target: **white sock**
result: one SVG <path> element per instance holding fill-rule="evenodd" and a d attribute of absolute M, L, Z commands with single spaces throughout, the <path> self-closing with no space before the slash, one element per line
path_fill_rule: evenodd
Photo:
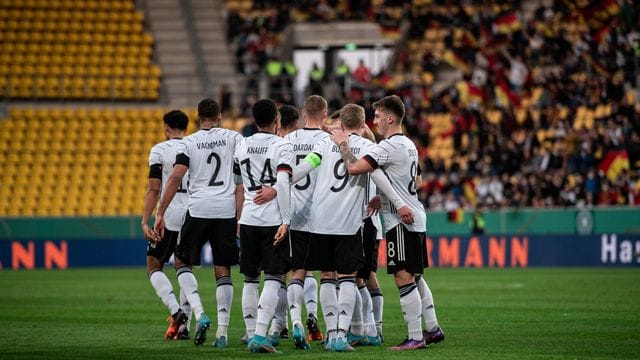
<path fill-rule="evenodd" d="M 294 326 L 299 325 L 302 329 L 302 321 L 301 316 L 303 296 L 303 288 L 304 284 L 301 280 L 297 279 L 291 279 L 288 286 L 287 291 L 287 296 L 292 325 Z"/>
<path fill-rule="evenodd" d="M 192 309 L 196 319 L 198 321 L 204 312 L 203 305 L 202 305 L 198 290 L 198 284 L 196 279 L 192 272 L 189 268 L 185 266 L 180 268 L 176 271 L 178 280 L 181 290 L 185 295 Z"/>
<path fill-rule="evenodd" d="M 216 280 L 217 287 L 216 292 L 217 307 L 218 323 L 218 327 L 216 333 L 216 338 L 219 338 L 223 336 L 228 338 L 227 331 L 229 325 L 231 306 L 233 298 L 233 286 L 230 276 L 225 276 Z"/>
<path fill-rule="evenodd" d="M 377 289 L 373 289 L 369 291 L 371 296 L 373 311 L 374 318 L 376 330 L 378 333 L 382 333 L 383 308 L 384 304 L 384 298 L 381 291 L 378 287 Z"/>
<path fill-rule="evenodd" d="M 421 340 L 423 337 L 421 323 L 421 299 L 415 283 L 409 284 L 399 288 L 400 294 L 400 303 L 408 329 L 408 335 L 410 339 L 417 340 Z"/>
<path fill-rule="evenodd" d="M 354 315 L 356 299 L 358 293 L 355 282 L 355 276 L 353 277 L 344 277 L 339 279 L 340 291 L 338 300 L 339 304 L 338 306 L 339 310 L 338 327 L 339 331 L 348 332 L 352 318 Z M 362 324 L 362 320 L 360 318 L 360 325 Z"/>
<path fill-rule="evenodd" d="M 318 286 L 317 280 L 312 276 L 306 276 L 304 282 L 304 300 L 307 312 L 307 315 L 312 314 L 317 318 Z"/>
<path fill-rule="evenodd" d="M 187 323 L 186 321 L 185 326 L 189 331 L 190 329 L 191 317 L 192 313 L 192 309 L 184 293 L 181 289 L 180 294 L 180 306 L 183 311 L 187 317 Z"/>
<path fill-rule="evenodd" d="M 357 289 L 355 292 L 355 301 L 353 310 L 353 314 L 351 319 L 349 332 L 359 336 L 364 336 L 363 322 L 364 324 L 363 317 L 363 300 L 360 293 Z M 342 317 L 342 311 L 339 318 L 339 322 L 341 323 Z M 339 302 L 341 305 L 341 300 L 339 297 Z"/>
<path fill-rule="evenodd" d="M 255 336 L 266 336 L 268 328 L 275 311 L 278 301 L 278 292 L 281 284 L 279 275 L 265 275 L 265 279 L 263 288 L 258 305 L 258 313 L 255 332 Z"/>
<path fill-rule="evenodd" d="M 253 278 L 245 277 L 241 301 L 242 303 L 242 311 L 245 324 L 247 338 L 250 339 L 254 335 L 256 324 L 259 293 L 259 278 Z"/>
<path fill-rule="evenodd" d="M 425 329 L 430 332 L 436 331 L 439 326 L 436 316 L 433 298 L 432 293 L 428 285 L 422 276 L 419 276 L 416 278 L 416 282 L 421 299 L 422 305 L 422 318 L 424 322 Z"/>
<path fill-rule="evenodd" d="M 364 330 L 364 334 L 368 336 L 375 337 L 377 334 L 374 317 L 371 297 L 367 288 L 363 285 L 362 287 L 358 287 L 358 291 L 362 299 L 362 311 Z"/>
<path fill-rule="evenodd" d="M 156 293 L 161 300 L 164 304 L 169 310 L 171 315 L 176 314 L 180 308 L 178 303 L 173 292 L 173 288 L 171 283 L 162 270 L 158 270 L 150 273 L 149 279 Z"/>
<path fill-rule="evenodd" d="M 281 283 L 281 285 L 278 291 L 278 302 L 276 307 L 269 334 L 279 334 L 286 327 L 287 321 L 287 310 L 288 306 L 287 297 L 287 289 L 284 284 Z"/>
<path fill-rule="evenodd" d="M 319 299 L 323 314 L 327 332 L 330 336 L 337 331 L 338 315 L 338 299 L 336 295 L 336 287 L 337 281 L 332 279 L 321 279 L 321 282 L 319 294 Z"/>

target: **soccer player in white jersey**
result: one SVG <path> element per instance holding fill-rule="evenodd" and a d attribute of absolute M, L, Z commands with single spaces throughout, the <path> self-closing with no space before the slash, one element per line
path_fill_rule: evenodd
<path fill-rule="evenodd" d="M 364 212 L 364 204 L 369 202 L 365 191 L 368 186 L 369 176 L 350 176 L 345 167 L 339 148 L 328 137 L 314 145 L 313 151 L 305 157 L 305 162 L 295 168 L 293 182 L 295 182 L 308 174 L 312 169 L 317 168 L 317 179 L 313 195 L 310 219 L 311 238 L 309 242 L 305 262 L 306 270 L 321 270 L 320 303 L 323 309 L 328 336 L 325 346 L 327 350 L 338 351 L 353 351 L 346 337 L 352 319 L 357 293 L 355 279 L 356 273 L 364 264 L 361 229 Z M 354 104 L 348 104 L 340 111 L 341 126 L 351 134 L 347 140 L 355 156 L 361 156 L 376 144 L 358 135 L 364 125 L 364 108 Z M 382 173 L 378 172 L 374 178 L 377 184 L 394 202 L 404 212 L 411 212 L 393 191 L 391 186 Z M 336 297 L 336 274 L 340 288 L 339 293 Z"/>
<path fill-rule="evenodd" d="M 287 288 L 287 295 L 293 329 L 292 338 L 297 349 L 309 349 L 302 325 L 302 305 L 304 300 L 307 310 L 306 326 L 309 331 L 309 340 L 322 340 L 323 336 L 318 326 L 317 317 L 317 283 L 311 271 L 306 271 L 304 266 L 308 244 L 310 240 L 310 214 L 312 207 L 312 200 L 317 174 L 314 172 L 309 174 L 291 189 L 292 211 L 290 234 L 292 249 L 292 266 L 291 279 Z M 283 138 L 292 144 L 295 157 L 295 163 L 299 164 L 318 142 L 329 139 L 329 134 L 322 130 L 323 122 L 327 115 L 327 102 L 322 96 L 312 95 L 305 100 L 302 113 L 305 124 L 303 128 L 289 133 Z M 335 287 L 335 279 L 330 279 L 331 284 Z M 269 200 L 274 195 L 264 196 Z"/>
<path fill-rule="evenodd" d="M 245 277 L 242 300 L 243 313 L 246 327 L 248 343 L 247 349 L 252 352 L 276 352 L 275 348 L 266 335 L 278 302 L 278 293 L 282 283 L 281 277 L 290 269 L 290 246 L 287 238 L 290 220 L 290 193 L 289 178 L 291 174 L 293 157 L 290 144 L 275 135 L 279 122 L 279 114 L 275 101 L 268 99 L 256 101 L 252 109 L 254 119 L 259 131 L 241 142 L 235 152 L 235 160 L 240 169 L 244 190 L 244 201 L 240 224 L 240 271 Z M 253 200 L 257 190 L 264 185 L 273 186 L 277 186 L 277 199 L 261 205 L 255 204 Z M 264 284 L 262 292 L 258 300 L 260 271 L 264 271 Z"/>
<path fill-rule="evenodd" d="M 334 131 L 334 140 L 340 147 L 343 158 L 350 174 L 363 174 L 382 167 L 395 189 L 415 215 L 414 221 L 403 224 L 401 211 L 384 198 L 382 205 L 387 244 L 387 271 L 395 276 L 395 282 L 400 292 L 400 301 L 405 320 L 408 327 L 408 338 L 397 346 L 391 347 L 391 350 L 423 349 L 426 345 L 444 340 L 444 335 L 437 322 L 431 291 L 421 275 L 428 265 L 425 246 L 426 216 L 422 203 L 418 200 L 416 188 L 420 186 L 420 172 L 417 150 L 413 142 L 402 134 L 402 121 L 405 114 L 405 108 L 400 98 L 394 95 L 385 97 L 374 103 L 375 119 L 379 132 L 386 138 L 366 153 L 363 158 L 358 159 L 352 155 L 346 133 L 338 131 Z M 421 316 L 424 321 L 426 329 L 422 331 Z"/>
<path fill-rule="evenodd" d="M 187 208 L 186 181 L 181 184 L 177 194 L 167 209 L 164 235 L 162 238 L 149 227 L 149 219 L 159 199 L 163 183 L 166 183 L 172 171 L 176 156 L 178 145 L 183 137 L 189 121 L 188 116 L 180 110 L 173 110 L 163 115 L 164 133 L 167 140 L 152 147 L 149 157 L 149 166 L 148 187 L 146 192 L 142 219 L 141 224 L 143 233 L 148 242 L 147 248 L 146 269 L 150 282 L 158 296 L 170 311 L 170 325 L 165 334 L 165 339 L 188 339 L 188 327 L 187 323 L 190 316 L 191 309 L 183 293 L 180 294 L 180 305 L 176 299 L 171 283 L 163 271 L 163 266 L 169 259 L 174 252 L 179 234 Z"/>
<path fill-rule="evenodd" d="M 218 317 L 218 327 L 213 345 L 217 347 L 228 347 L 227 332 L 233 295 L 233 288 L 230 275 L 230 266 L 238 264 L 239 252 L 236 240 L 237 224 L 237 187 L 234 172 L 233 158 L 237 144 L 243 139 L 238 132 L 215 127 L 221 119 L 220 105 L 212 99 L 205 99 L 198 104 L 198 117 L 200 121 L 200 130 L 184 138 L 177 152 L 175 167 L 165 187 L 157 214 L 154 230 L 161 234 L 165 223 L 165 210 L 175 195 L 185 174 L 189 169 L 188 193 L 189 197 L 187 214 L 181 230 L 181 236 L 175 251 L 175 261 L 180 287 L 184 291 L 196 317 L 197 323 L 194 341 L 195 345 L 202 345 L 206 340 L 206 332 L 210 326 L 210 320 L 204 312 L 198 291 L 197 281 L 191 270 L 193 265 L 199 265 L 202 247 L 206 242 L 210 243 L 213 255 L 217 287 L 216 294 Z"/>

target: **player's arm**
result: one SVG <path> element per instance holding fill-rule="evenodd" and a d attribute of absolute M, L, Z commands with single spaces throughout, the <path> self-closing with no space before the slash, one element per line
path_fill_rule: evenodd
<path fill-rule="evenodd" d="M 318 153 L 314 152 L 310 152 L 303 160 L 300 164 L 295 167 L 292 172 L 291 184 L 295 184 L 304 178 L 309 174 L 321 164 L 322 158 Z"/>
<path fill-rule="evenodd" d="M 334 130 L 331 136 L 333 140 L 339 147 L 340 152 L 346 168 L 350 175 L 355 175 L 362 174 L 368 172 L 370 172 L 374 170 L 372 166 L 366 160 L 362 159 L 357 159 L 353 154 L 350 148 L 348 141 L 348 135 L 342 130 Z"/>
<path fill-rule="evenodd" d="M 395 207 L 403 222 L 407 224 L 411 224 L 414 222 L 413 215 L 411 210 L 393 188 L 391 183 L 382 170 L 377 169 L 371 173 L 371 177 L 374 182 L 379 190 L 388 198 L 391 204 Z"/>
<path fill-rule="evenodd" d="M 288 233 L 291 218 L 290 203 L 290 194 L 291 190 L 290 183 L 290 179 L 292 171 L 291 167 L 287 165 L 279 165 L 277 170 L 276 181 L 277 200 L 282 221 L 282 222 L 274 238 L 274 245 L 278 244 L 285 238 Z"/>
<path fill-rule="evenodd" d="M 160 241 L 161 237 L 151 228 L 149 226 L 149 219 L 158 201 L 160 193 L 161 186 L 162 168 L 162 164 L 154 164 L 150 166 L 147 190 L 145 196 L 143 213 L 141 223 L 143 234 L 147 240 L 156 241 Z"/>
<path fill-rule="evenodd" d="M 188 169 L 188 164 L 189 160 L 187 156 L 183 154 L 178 154 L 176 158 L 176 163 L 164 189 L 158 209 L 154 226 L 154 230 L 162 237 L 164 234 L 164 214 L 167 208 L 175 196 L 184 176 Z"/>

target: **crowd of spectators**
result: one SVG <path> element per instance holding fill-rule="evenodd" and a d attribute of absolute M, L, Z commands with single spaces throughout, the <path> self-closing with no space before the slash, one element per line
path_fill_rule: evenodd
<path fill-rule="evenodd" d="M 526 207 L 640 205 L 640 107 L 636 91 L 640 50 L 640 6 L 630 0 L 589 2 L 582 6 L 558 0 L 535 9 L 532 19 L 525 21 L 522 8 L 518 2 L 483 3 L 470 12 L 465 10 L 467 2 L 457 5 L 436 1 L 424 6 L 404 6 L 403 18 L 410 22 L 409 39 L 420 40 L 428 29 L 445 30 L 445 48 L 455 54 L 456 61 L 449 61 L 430 51 L 421 52 L 417 65 L 413 54 L 398 52 L 396 65 L 377 74 L 368 74 L 365 86 L 355 87 L 349 91 L 325 94 L 333 111 L 348 102 L 357 102 L 365 107 L 369 124 L 373 126 L 372 100 L 390 93 L 401 95 L 407 107 L 406 133 L 415 141 L 421 155 L 424 181 L 419 195 L 429 209 L 450 211 L 457 208 L 492 207 Z M 419 80 L 422 72 L 436 73 L 453 67 L 462 70 L 463 80 L 437 93 Z M 434 132 L 433 115 L 445 113 L 450 117 L 448 131 Z M 433 151 L 433 145 L 447 139 L 453 148 L 453 155 L 446 158 Z"/>

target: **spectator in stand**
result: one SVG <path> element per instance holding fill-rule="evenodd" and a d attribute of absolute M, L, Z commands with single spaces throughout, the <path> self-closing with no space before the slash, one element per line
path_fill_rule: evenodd
<path fill-rule="evenodd" d="M 360 58 L 358 67 L 355 69 L 352 75 L 353 80 L 361 84 L 366 84 L 370 82 L 371 78 L 371 74 L 369 69 L 365 64 L 363 59 L 361 59 Z"/>

